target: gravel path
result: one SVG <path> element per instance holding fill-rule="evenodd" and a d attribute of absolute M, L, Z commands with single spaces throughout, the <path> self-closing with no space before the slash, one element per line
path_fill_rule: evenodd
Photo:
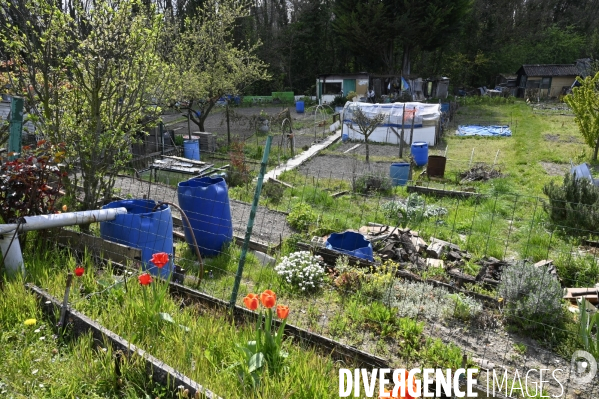
<path fill-rule="evenodd" d="M 376 174 L 380 173 L 388 177 L 391 162 L 370 162 L 370 171 L 367 171 L 366 164 L 362 161 L 356 161 L 353 157 L 338 155 L 320 155 L 313 158 L 299 167 L 298 170 L 302 173 L 308 176 L 312 176 L 316 178 L 331 178 L 351 181 L 353 175 Z"/>
<path fill-rule="evenodd" d="M 291 227 L 287 224 L 285 214 L 259 206 L 256 213 L 252 234 L 252 239 L 259 242 L 275 245 L 280 243 L 281 239 L 289 236 L 294 232 Z M 178 204 L 177 190 L 169 186 L 157 183 L 142 182 L 136 179 L 124 177 L 118 177 L 115 184 L 115 188 L 121 197 L 143 198 L 144 197 L 159 201 L 166 201 Z M 234 234 L 244 237 L 246 230 L 251 208 L 251 204 L 231 199 L 230 204 Z"/>

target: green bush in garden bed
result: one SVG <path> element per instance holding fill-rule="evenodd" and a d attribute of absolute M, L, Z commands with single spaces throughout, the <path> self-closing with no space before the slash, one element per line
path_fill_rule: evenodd
<path fill-rule="evenodd" d="M 288 340 L 283 342 L 283 348 L 288 354 L 285 365 L 287 371 L 273 376 L 267 369 L 263 372 L 258 389 L 253 389 L 251 381 L 243 378 L 242 368 L 245 361 L 245 355 L 235 344 L 245 344 L 255 336 L 254 325 L 238 326 L 221 314 L 193 306 L 181 309 L 180 303 L 167 296 L 148 307 L 146 303 L 154 301 L 154 291 L 159 292 L 165 288 L 166 283 L 155 280 L 148 286 L 141 286 L 135 274 L 126 280 L 121 277 L 112 275 L 109 270 L 102 271 L 95 268 L 90 262 L 86 262 L 84 275 L 74 280 L 70 298 L 71 306 L 164 362 L 190 378 L 226 398 L 242 397 L 279 398 L 293 392 L 293 397 L 304 398 L 320 398 L 333 397 L 337 392 L 336 379 L 338 373 L 331 359 L 317 355 L 313 350 L 306 350 Z M 74 261 L 57 257 L 50 260 L 37 259 L 26 264 L 30 278 L 38 285 L 46 289 L 56 297 L 63 297 L 66 272 L 74 269 Z M 289 318 L 293 321 L 293 312 L 299 313 L 299 309 L 292 309 Z M 159 309 L 158 314 L 148 314 Z"/>
<path fill-rule="evenodd" d="M 55 335 L 55 329 L 42 315 L 35 297 L 27 291 L 21 281 L 6 283 L 0 292 L 0 397 L 18 397 L 56 399 L 80 397 L 91 398 L 139 398 L 148 395 L 161 397 L 166 390 L 152 381 L 145 372 L 144 364 L 138 359 L 123 360 L 121 364 L 121 376 L 116 378 L 114 367 L 114 357 L 110 347 L 98 350 L 90 335 L 84 335 L 70 340 L 68 334 L 60 339 Z"/>

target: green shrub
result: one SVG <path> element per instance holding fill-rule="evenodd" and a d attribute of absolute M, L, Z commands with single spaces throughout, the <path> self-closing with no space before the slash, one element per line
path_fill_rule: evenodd
<path fill-rule="evenodd" d="M 352 187 L 353 191 L 358 193 L 365 194 L 369 192 L 389 193 L 393 188 L 391 179 L 388 176 L 381 172 L 375 172 L 375 173 L 356 176 L 352 179 Z"/>
<path fill-rule="evenodd" d="M 555 262 L 558 273 L 564 285 L 570 287 L 593 287 L 599 280 L 599 265 L 596 258 L 590 255 L 582 256 L 574 256 L 569 253 L 565 254 L 561 254 Z"/>
<path fill-rule="evenodd" d="M 567 227 L 584 234 L 588 231 L 596 231 L 599 224 L 599 189 L 595 186 L 587 179 L 577 179 L 569 172 L 564 176 L 563 186 L 557 186 L 553 181 L 544 186 L 543 193 L 549 197 L 549 203 L 545 204 L 544 208 L 552 222 L 561 227 Z"/>
<path fill-rule="evenodd" d="M 473 299 L 460 293 L 456 294 L 449 294 L 448 297 L 451 301 L 453 305 L 453 309 L 450 311 L 450 315 L 455 318 L 462 321 L 468 321 L 482 311 L 482 306 L 480 303 Z"/>
<path fill-rule="evenodd" d="M 307 231 L 312 224 L 315 223 L 317 216 L 315 212 L 311 206 L 305 203 L 298 203 L 292 207 L 291 211 L 287 217 L 287 221 L 291 227 L 299 231 Z"/>
<path fill-rule="evenodd" d="M 503 298 L 506 304 L 505 313 L 509 321 L 525 328 L 533 329 L 538 327 L 538 323 L 550 325 L 557 325 L 562 319 L 562 301 L 563 292 L 559 282 L 543 267 L 538 267 L 522 261 L 507 268 L 503 273 L 501 283 L 499 287 L 499 296 Z"/>
<path fill-rule="evenodd" d="M 343 107 L 346 103 L 348 100 L 344 97 L 340 96 L 336 96 L 330 105 L 334 108 L 333 109 L 336 107 Z"/>
<path fill-rule="evenodd" d="M 276 183 L 266 183 L 262 188 L 262 192 L 266 198 L 267 198 L 274 204 L 279 204 L 283 196 L 285 188 L 281 185 Z"/>

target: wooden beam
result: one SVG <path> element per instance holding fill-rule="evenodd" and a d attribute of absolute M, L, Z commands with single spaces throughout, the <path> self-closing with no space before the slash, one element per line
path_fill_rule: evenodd
<path fill-rule="evenodd" d="M 284 186 L 288 188 L 295 188 L 292 185 L 282 181 L 275 178 L 270 178 L 269 181 L 273 181 L 273 182 Z"/>
<path fill-rule="evenodd" d="M 266 253 L 270 253 L 274 250 L 278 248 L 279 244 L 271 246 L 267 243 L 258 242 L 254 240 L 250 240 L 249 245 L 250 249 Z M 172 215 L 173 223 L 173 227 L 184 228 L 182 219 L 176 216 Z M 173 238 L 182 241 L 186 240 L 185 234 L 177 231 L 173 231 Z M 242 245 L 244 241 L 244 237 L 234 234 L 233 237 L 234 240 L 237 245 Z"/>
<path fill-rule="evenodd" d="M 165 158 L 172 159 L 177 161 L 189 163 L 202 166 L 202 165 L 206 165 L 206 162 L 195 160 L 189 159 L 182 157 L 174 156 L 170 156 L 164 155 L 163 158 Z"/>
<path fill-rule="evenodd" d="M 133 260 L 137 260 L 141 261 L 141 250 L 139 249 L 102 239 L 101 237 L 92 236 L 87 234 L 65 229 L 61 229 L 55 237 L 56 241 L 60 244 L 82 252 L 87 248 L 94 255 L 98 255 L 105 259 L 124 264 Z"/>
<path fill-rule="evenodd" d="M 481 194 L 463 191 L 455 191 L 439 189 L 427 187 L 419 186 L 407 186 L 407 190 L 409 193 L 414 192 L 426 195 L 432 195 L 441 197 L 462 198 L 467 198 L 472 197 L 479 198 L 483 196 Z"/>
<path fill-rule="evenodd" d="M 189 391 L 190 397 L 221 398 L 208 389 L 179 372 L 174 368 L 170 366 L 129 342 L 120 336 L 76 310 L 68 308 L 66 312 L 69 323 L 72 327 L 71 331 L 74 336 L 91 333 L 97 347 L 103 347 L 108 341 L 114 352 L 120 351 L 127 356 L 137 356 L 143 359 L 152 379 L 173 390 L 177 390 L 181 386 Z M 53 319 L 62 307 L 58 300 L 42 289 L 32 284 L 27 284 L 26 288 L 38 298 L 42 311 L 49 317 Z"/>

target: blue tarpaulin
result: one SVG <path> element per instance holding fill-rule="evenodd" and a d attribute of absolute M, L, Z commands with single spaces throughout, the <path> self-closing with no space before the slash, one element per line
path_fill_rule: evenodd
<path fill-rule="evenodd" d="M 486 136 L 505 137 L 509 137 L 513 135 L 508 125 L 500 126 L 492 126 L 470 125 L 460 125 L 458 127 L 457 136 Z"/>

